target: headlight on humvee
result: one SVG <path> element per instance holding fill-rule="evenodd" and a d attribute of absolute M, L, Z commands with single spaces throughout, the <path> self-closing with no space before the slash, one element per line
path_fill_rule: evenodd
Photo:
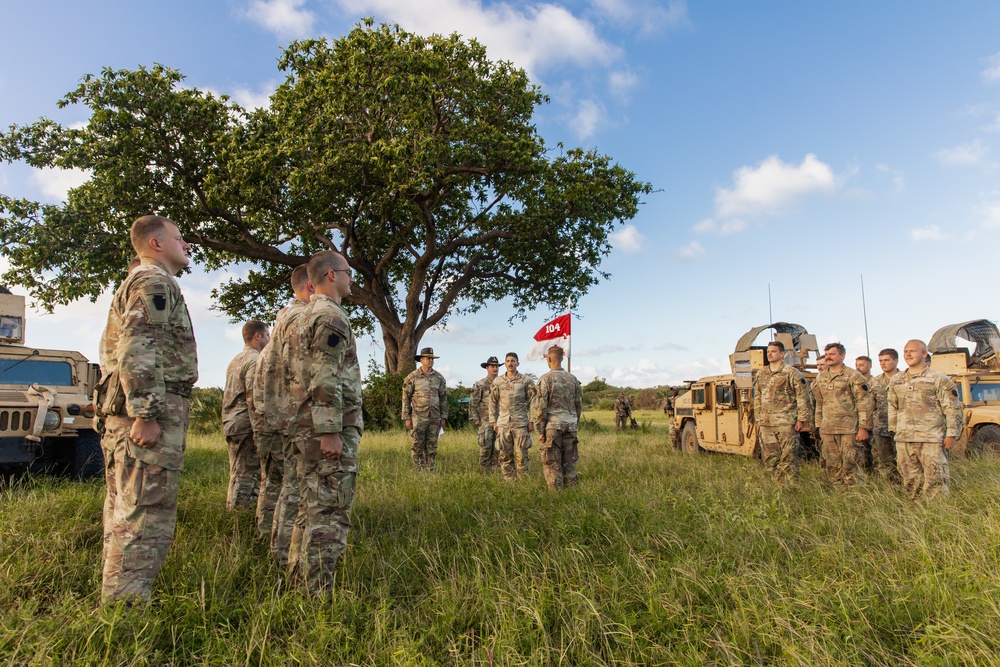
<path fill-rule="evenodd" d="M 44 417 L 43 428 L 46 430 L 52 430 L 56 428 L 60 425 L 61 421 L 59 414 L 49 410 Z"/>

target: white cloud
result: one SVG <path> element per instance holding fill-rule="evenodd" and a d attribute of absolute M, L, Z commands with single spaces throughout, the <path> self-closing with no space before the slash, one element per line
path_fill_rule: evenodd
<path fill-rule="evenodd" d="M 941 164 L 947 166 L 962 166 L 978 164 L 984 160 L 989 151 L 978 138 L 974 141 L 951 148 L 942 149 L 935 154 Z"/>
<path fill-rule="evenodd" d="M 687 4 L 685 0 L 669 0 L 664 7 L 661 2 L 650 0 L 592 0 L 593 7 L 606 18 L 617 24 L 628 26 L 637 26 L 640 32 L 647 34 L 655 32 L 662 28 L 680 28 L 690 26 L 691 22 L 687 10 Z"/>
<path fill-rule="evenodd" d="M 984 80 L 991 83 L 1000 81 L 1000 53 L 996 53 L 987 59 L 987 67 L 981 73 Z"/>
<path fill-rule="evenodd" d="M 277 85 L 276 81 L 267 81 L 258 85 L 256 90 L 246 87 L 238 87 L 232 90 L 229 94 L 232 100 L 242 106 L 244 109 L 251 110 L 258 108 L 267 109 L 270 105 L 270 97 L 276 89 Z"/>
<path fill-rule="evenodd" d="M 982 224 L 984 228 L 995 229 L 1000 228 L 1000 202 L 993 202 L 986 206 L 985 216 Z"/>
<path fill-rule="evenodd" d="M 621 230 L 614 232 L 611 236 L 612 246 L 627 254 L 632 254 L 640 252 L 646 239 L 633 224 L 627 224 Z"/>
<path fill-rule="evenodd" d="M 244 342 L 242 338 L 242 327 L 236 327 L 226 326 L 224 329 L 224 336 L 227 340 L 242 344 Z"/>
<path fill-rule="evenodd" d="M 602 120 L 606 117 L 603 108 L 592 100 L 586 99 L 580 101 L 578 105 L 577 113 L 569 122 L 570 126 L 580 139 L 586 139 L 593 136 Z"/>
<path fill-rule="evenodd" d="M 64 202 L 67 198 L 69 190 L 84 184 L 91 176 L 91 172 L 79 169 L 42 168 L 34 171 L 31 176 L 31 181 L 36 185 L 47 200 L 55 202 Z"/>
<path fill-rule="evenodd" d="M 306 0 L 253 0 L 245 12 L 246 17 L 280 37 L 285 38 L 306 37 L 311 35 L 316 16 L 313 12 L 302 8 Z"/>
<path fill-rule="evenodd" d="M 639 83 L 638 77 L 632 70 L 623 70 L 613 71 L 609 76 L 609 86 L 612 92 L 618 96 L 627 96 L 634 87 Z"/>
<path fill-rule="evenodd" d="M 647 387 L 665 385 L 680 385 L 686 380 L 732 372 L 727 359 L 710 357 L 679 365 L 663 366 L 648 358 L 642 358 L 633 366 L 603 366 L 587 365 L 578 367 L 574 365 L 574 374 L 581 379 L 595 377 L 604 378 L 612 384 L 620 386 Z"/>
<path fill-rule="evenodd" d="M 915 228 L 910 230 L 911 238 L 916 242 L 928 241 L 935 242 L 945 240 L 949 237 L 944 235 L 938 225 L 932 225 L 920 228 Z"/>
<path fill-rule="evenodd" d="M 706 218 L 695 224 L 691 229 L 697 233 L 704 234 L 712 234 L 727 235 L 743 231 L 746 227 L 745 222 L 739 219 L 717 221 L 711 218 Z"/>
<path fill-rule="evenodd" d="M 687 261 L 694 261 L 702 258 L 706 254 L 702 245 L 696 240 L 692 240 L 689 244 L 679 249 L 677 255 L 679 259 Z"/>
<path fill-rule="evenodd" d="M 818 193 L 827 194 L 834 192 L 838 186 L 831 168 L 810 152 L 799 166 L 787 164 L 776 156 L 767 157 L 757 168 L 741 167 L 734 172 L 734 184 L 732 188 L 718 188 L 715 200 L 716 210 L 718 217 L 733 217 L 741 215 L 760 215 L 778 212 L 805 196 Z"/>
<path fill-rule="evenodd" d="M 894 190 L 897 194 L 903 192 L 905 189 L 905 176 L 901 171 L 894 169 L 886 164 L 880 163 L 875 166 L 880 171 L 890 175 Z"/>
<path fill-rule="evenodd" d="M 983 128 L 985 131 L 994 132 L 1000 132 L 1000 114 L 997 114 L 991 123 Z"/>

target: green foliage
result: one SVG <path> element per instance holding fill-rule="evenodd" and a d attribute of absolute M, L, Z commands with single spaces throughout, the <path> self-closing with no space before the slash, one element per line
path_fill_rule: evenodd
<path fill-rule="evenodd" d="M 449 388 L 448 393 L 448 397 L 449 411 L 446 423 L 447 428 L 452 430 L 472 428 L 472 424 L 469 419 L 468 410 L 468 403 L 460 403 L 461 394 L 456 390 Z"/>
<path fill-rule="evenodd" d="M 217 387 L 201 388 L 196 387 L 190 397 L 189 414 L 189 431 L 196 434 L 207 434 L 222 433 L 223 427 L 222 416 L 223 390 Z"/>
<path fill-rule="evenodd" d="M 370 358 L 364 383 L 363 398 L 364 417 L 365 429 L 376 431 L 402 428 L 403 424 L 401 418 L 402 386 L 405 375 L 387 372 L 384 367 Z"/>

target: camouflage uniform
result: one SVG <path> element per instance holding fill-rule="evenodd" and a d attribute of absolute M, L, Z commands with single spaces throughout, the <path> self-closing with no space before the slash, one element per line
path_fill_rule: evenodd
<path fill-rule="evenodd" d="M 402 391 L 402 420 L 412 420 L 411 439 L 411 457 L 417 469 L 434 470 L 441 421 L 447 419 L 448 407 L 445 378 L 438 372 L 432 369 L 427 374 L 421 368 L 417 368 L 404 379 Z"/>
<path fill-rule="evenodd" d="M 822 435 L 822 456 L 828 481 L 839 487 L 853 485 L 864 481 L 863 460 L 863 443 L 857 442 L 855 437 L 861 427 L 871 431 L 873 406 L 871 395 L 862 375 L 854 369 L 845 366 L 835 374 L 829 370 L 823 371 L 812 385 L 815 399 L 816 425 Z"/>
<path fill-rule="evenodd" d="M 774 474 L 779 483 L 796 480 L 798 476 L 798 451 L 800 435 L 795 429 L 796 422 L 801 422 L 804 428 L 811 428 L 811 407 L 806 382 L 801 372 L 783 362 L 778 371 L 773 371 L 768 364 L 757 372 L 754 382 L 753 393 L 754 402 L 753 407 L 755 420 L 758 425 L 762 460 L 766 469 Z"/>
<path fill-rule="evenodd" d="M 106 417 L 105 447 L 108 483 L 104 517 L 108 542 L 104 550 L 102 600 L 135 599 L 147 600 L 173 538 L 176 521 L 179 476 L 183 463 L 188 423 L 188 399 L 198 375 L 196 345 L 189 313 L 177 282 L 161 263 L 144 258 L 115 292 L 103 337 L 100 356 L 103 376 L 119 380 L 110 386 L 101 407 Z M 134 418 L 155 419 L 162 431 L 157 443 L 149 447 L 140 446 L 129 437 Z"/>
<path fill-rule="evenodd" d="M 540 444 L 540 456 L 543 466 L 543 472 L 549 488 L 553 490 L 577 484 L 576 463 L 578 459 L 578 425 L 582 409 L 582 391 L 580 383 L 573 375 L 560 367 L 549 371 L 540 377 L 537 387 L 537 398 L 534 422 L 540 433 L 545 433 L 545 442 Z"/>
<path fill-rule="evenodd" d="M 297 334 L 302 355 L 295 368 L 298 383 L 292 387 L 299 401 L 292 429 L 300 495 L 298 511 L 288 557 L 291 579 L 309 594 L 327 594 L 333 589 L 335 566 L 346 548 L 351 508 L 355 496 L 358 450 L 363 430 L 361 377 L 354 338 L 346 311 L 332 299 L 315 293 L 300 320 Z M 320 449 L 320 437 L 327 434 L 340 434 L 344 448 L 339 458 L 331 459 Z"/>
<path fill-rule="evenodd" d="M 628 419 L 632 413 L 632 409 L 630 403 L 627 398 L 622 396 L 616 399 L 614 406 L 616 431 L 623 430 L 628 428 Z"/>
<path fill-rule="evenodd" d="M 253 378 L 254 391 L 248 396 L 248 410 L 259 454 L 260 486 L 257 500 L 256 517 L 258 532 L 263 539 L 270 541 L 274 511 L 281 486 L 283 459 L 281 452 L 281 437 L 272 425 L 275 418 L 264 410 L 269 397 L 273 395 L 274 357 L 274 349 L 270 342 L 260 351 L 255 368 Z"/>
<path fill-rule="evenodd" d="M 235 356 L 227 368 L 222 410 L 222 418 L 229 456 L 229 480 L 226 506 L 229 511 L 237 507 L 255 507 L 258 495 L 261 475 L 258 450 L 254 438 L 247 402 L 252 401 L 253 377 L 259 353 L 255 348 L 248 346 Z"/>
<path fill-rule="evenodd" d="M 496 435 L 490 423 L 489 414 L 489 401 L 491 382 L 488 376 L 473 384 L 469 405 L 469 416 L 471 421 L 480 420 L 477 433 L 480 452 L 479 461 L 482 472 L 489 472 L 498 466 L 497 452 L 495 447 Z"/>
<path fill-rule="evenodd" d="M 959 438 L 962 429 L 963 417 L 956 386 L 944 373 L 925 367 L 920 373 L 913 373 L 908 369 L 895 375 L 890 382 L 888 392 L 888 429 L 895 434 L 898 466 L 904 488 L 912 499 L 923 490 L 925 497 L 931 498 L 939 493 L 948 494 L 949 474 L 947 458 L 943 443 L 945 437 Z"/>
<path fill-rule="evenodd" d="M 888 428 L 888 403 L 887 392 L 892 377 L 884 373 L 873 378 L 870 384 L 871 392 L 875 408 L 873 419 L 873 431 L 869 439 L 871 446 L 871 451 L 874 468 L 883 479 L 895 482 L 900 481 L 896 458 L 896 449 L 894 439 Z"/>
<path fill-rule="evenodd" d="M 527 476 L 529 472 L 529 459 L 528 450 L 531 445 L 528 429 L 530 405 L 535 400 L 536 390 L 532 380 L 519 372 L 512 378 L 503 372 L 494 380 L 490 392 L 489 413 L 490 423 L 497 426 L 497 447 L 499 451 L 499 462 L 504 479 L 515 480 L 520 476 Z"/>

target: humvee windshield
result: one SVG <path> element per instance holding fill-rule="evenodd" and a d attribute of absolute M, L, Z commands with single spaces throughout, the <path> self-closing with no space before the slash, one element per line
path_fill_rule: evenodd
<path fill-rule="evenodd" d="M 9 358 L 0 359 L 0 385 L 29 385 L 35 383 L 51 386 L 73 386 L 71 365 L 67 362 L 32 359 L 26 359 L 22 360 Z"/>
<path fill-rule="evenodd" d="M 970 388 L 971 402 L 1000 402 L 1000 384 L 989 384 L 981 383 L 979 384 L 973 384 Z M 961 396 L 962 390 L 961 386 L 959 386 L 960 398 L 965 399 Z"/>

